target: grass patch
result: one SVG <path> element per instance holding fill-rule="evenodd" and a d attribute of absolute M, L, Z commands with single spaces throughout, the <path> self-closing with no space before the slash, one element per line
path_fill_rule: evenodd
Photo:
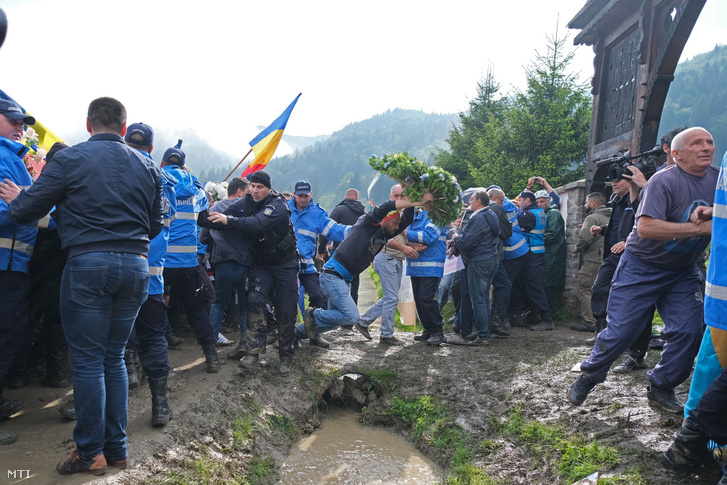
<path fill-rule="evenodd" d="M 598 470 L 610 470 L 618 463 L 618 452 L 615 448 L 601 444 L 594 440 L 589 440 L 584 436 L 579 434 L 567 435 L 562 428 L 524 419 L 520 408 L 516 408 L 507 412 L 505 420 L 501 421 L 493 417 L 490 424 L 502 435 L 515 437 L 524 443 L 529 452 L 538 460 L 552 463 L 557 467 L 559 478 L 565 483 L 572 483 L 585 477 Z"/>
<path fill-rule="evenodd" d="M 574 317 L 567 308 L 563 307 L 555 307 L 552 312 L 552 317 L 555 322 L 566 323 L 571 321 Z"/>
<path fill-rule="evenodd" d="M 244 444 L 253 438 L 253 417 L 249 415 L 242 415 L 234 420 L 232 424 L 233 445 L 232 446 L 234 450 L 238 450 L 242 449 Z"/>
<path fill-rule="evenodd" d="M 297 430 L 293 422 L 287 417 L 280 414 L 271 414 L 266 419 L 268 427 L 272 430 L 276 430 L 284 432 L 292 435 L 297 434 Z"/>
<path fill-rule="evenodd" d="M 388 413 L 400 423 L 410 429 L 410 439 L 416 443 L 425 444 L 431 447 L 441 461 L 449 463 L 451 467 L 451 475 L 443 482 L 448 485 L 493 485 L 498 483 L 489 477 L 484 470 L 473 465 L 472 461 L 474 453 L 467 443 L 464 431 L 455 421 L 455 417 L 449 408 L 440 404 L 437 399 L 430 396 L 422 396 L 412 399 L 405 399 L 397 395 L 392 398 L 392 405 Z"/>
<path fill-rule="evenodd" d="M 389 370 L 357 369 L 353 372 L 365 375 L 377 391 L 389 392 L 393 391 L 396 386 L 398 376 L 396 372 Z"/>
<path fill-rule="evenodd" d="M 245 485 L 256 485 L 264 482 L 270 476 L 274 473 L 275 460 L 271 457 L 264 458 L 254 457 L 249 463 L 248 470 L 245 476 L 245 480 L 241 483 Z"/>

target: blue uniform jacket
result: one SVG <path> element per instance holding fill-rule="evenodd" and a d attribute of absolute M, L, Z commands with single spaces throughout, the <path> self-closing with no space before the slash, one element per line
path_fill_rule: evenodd
<path fill-rule="evenodd" d="M 174 190 L 174 185 L 178 182 L 168 171 L 162 171 L 163 197 L 162 206 L 164 222 L 161 232 L 151 240 L 148 257 L 149 269 L 149 295 L 159 295 L 164 293 L 163 269 L 166 261 L 171 222 L 175 219 L 176 211 L 176 196 Z"/>
<path fill-rule="evenodd" d="M 296 207 L 294 197 L 287 202 L 291 212 L 290 219 L 294 226 L 297 239 L 297 246 L 301 259 L 300 273 L 316 273 L 314 258 L 316 254 L 318 235 L 322 235 L 329 241 L 342 241 L 350 230 L 351 226 L 342 225 L 330 219 L 326 211 L 312 201 L 305 209 L 301 210 Z"/>
<path fill-rule="evenodd" d="M 22 225 L 11 221 L 8 215 L 8 205 L 0 199 L 0 271 L 17 271 L 26 273 L 37 235 L 37 224 Z M 31 186 L 31 178 L 21 158 L 29 151 L 27 147 L 4 137 L 0 137 L 0 181 L 7 179 L 12 181 L 17 185 L 23 188 Z"/>
<path fill-rule="evenodd" d="M 446 233 L 442 227 L 437 226 L 428 219 L 427 211 L 422 210 L 417 212 L 412 223 L 407 229 L 407 238 L 408 242 L 423 244 L 427 246 L 425 250 L 419 253 L 419 257 L 412 260 L 406 257 L 407 267 L 407 275 L 418 277 L 436 277 L 441 278 L 443 275 L 444 263 L 446 256 Z"/>
<path fill-rule="evenodd" d="M 197 252 L 198 248 L 198 228 L 196 220 L 202 206 L 206 206 L 206 196 L 201 186 L 195 177 L 177 165 L 168 165 L 161 169 L 177 180 L 174 189 L 176 200 L 176 215 L 170 226 L 166 261 L 165 266 L 171 268 L 189 268 L 198 266 Z"/>
<path fill-rule="evenodd" d="M 503 203 L 503 207 L 512 226 L 512 236 L 503 242 L 504 260 L 510 260 L 524 255 L 529 251 L 529 247 L 518 221 L 518 217 L 521 213 L 520 209 L 512 202 L 508 199 L 504 198 Z"/>

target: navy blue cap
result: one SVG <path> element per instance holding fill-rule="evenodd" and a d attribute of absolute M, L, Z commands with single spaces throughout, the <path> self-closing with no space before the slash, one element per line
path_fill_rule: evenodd
<path fill-rule="evenodd" d="M 162 160 L 167 163 L 174 164 L 180 166 L 184 166 L 186 157 L 185 153 L 181 150 L 182 140 L 180 139 L 175 147 L 169 148 L 165 151 Z M 173 157 L 177 157 L 179 161 L 169 161 Z"/>
<path fill-rule="evenodd" d="M 535 195 L 532 191 L 526 190 L 525 190 L 520 193 L 519 198 L 527 198 L 534 202 L 536 201 L 536 199 Z"/>
<path fill-rule="evenodd" d="M 0 99 L 0 114 L 4 115 L 6 118 L 14 120 L 23 120 L 25 124 L 32 125 L 36 122 L 35 118 L 24 113 L 22 109 L 16 102 L 9 100 L 4 99 Z"/>
<path fill-rule="evenodd" d="M 150 126 L 143 123 L 133 123 L 127 127 L 127 132 L 124 138 L 126 142 L 141 146 L 152 146 L 154 139 L 154 131 Z"/>
<path fill-rule="evenodd" d="M 311 189 L 311 185 L 308 181 L 302 180 L 297 182 L 295 186 L 294 195 L 310 195 L 312 191 Z"/>

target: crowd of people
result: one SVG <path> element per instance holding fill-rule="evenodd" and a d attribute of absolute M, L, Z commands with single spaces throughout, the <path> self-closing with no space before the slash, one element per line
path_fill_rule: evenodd
<path fill-rule="evenodd" d="M 509 338 L 514 325 L 540 332 L 554 330 L 553 309 L 560 306 L 566 267 L 566 226 L 560 211 L 560 197 L 544 178 L 534 175 L 513 201 L 496 185 L 466 190 L 462 215 L 448 227 L 436 226 L 421 207 L 433 201 L 431 193 L 410 201 L 401 185 L 392 186 L 388 200 L 367 212 L 353 188 L 330 214 L 313 201 L 313 186 L 301 179 L 290 193 L 278 192 L 264 169 L 230 181 L 225 199 L 214 202 L 188 168 L 181 143 L 164 151 L 159 166 L 153 161 L 154 130 L 144 123 L 127 124 L 125 107 L 113 98 L 98 98 L 90 104 L 86 123 L 90 139 L 71 148 L 58 142 L 47 154 L 41 175 L 33 179 L 23 160 L 27 147 L 19 143 L 26 127 L 36 121 L 12 101 L 0 100 L 0 308 L 0 383 L 13 389 L 27 384 L 31 358 L 41 354 L 47 371 L 42 383 L 61 388 L 73 385 L 74 398 L 62 413 L 75 420 L 76 450 L 56 467 L 60 474 L 103 474 L 109 466 L 125 469 L 128 463 L 126 430 L 129 392 L 146 376 L 151 395 L 152 426 L 165 426 L 174 414 L 167 398 L 168 348 L 182 344 L 185 326 L 193 327 L 208 373 L 220 372 L 218 347 L 235 344 L 222 333 L 224 314 L 236 314 L 239 343 L 226 354 L 246 372 L 256 372 L 268 344 L 278 349 L 278 373 L 288 376 L 301 341 L 328 349 L 325 331 L 350 328 L 372 341 L 372 324 L 380 317 L 379 344 L 404 345 L 395 332 L 395 316 L 403 275 L 409 276 L 422 332 L 413 338 L 417 342 L 488 347 L 494 338 Z M 593 350 L 566 396 L 573 405 L 581 405 L 624 351 L 623 362 L 613 370 L 625 373 L 645 366 L 646 352 L 653 343 L 651 324 L 656 308 L 663 319 L 661 360 L 648 374 L 647 400 L 667 411 L 684 414 L 686 421 L 662 461 L 668 467 L 683 472 L 697 471 L 708 462 L 709 442 L 727 445 L 724 357 L 727 327 L 720 317 L 727 298 L 727 278 L 720 272 L 723 241 L 713 241 L 709 270 L 704 284 L 704 255 L 712 232 L 723 232 L 727 194 L 712 161 L 715 144 L 703 128 L 675 129 L 661 139 L 668 161 L 649 180 L 632 165 L 613 183 L 610 201 L 601 192 L 588 193 L 574 251 L 581 260 L 577 286 L 580 322 L 570 328 L 593 333 Z M 359 275 L 372 264 L 380 279 L 383 297 L 361 315 L 357 303 Z M 24 401 L 3 398 L 0 386 L 0 420 L 23 410 Z M 696 357 L 697 363 L 686 407 L 676 397 L 673 389 L 689 377 Z M 455 309 L 451 334 L 445 336 L 442 309 L 451 296 Z M 0 430 L 0 444 L 12 444 L 17 436 Z M 455 271 L 444 272 L 450 258 L 457 258 Z M 295 326 L 299 309 L 304 323 Z"/>

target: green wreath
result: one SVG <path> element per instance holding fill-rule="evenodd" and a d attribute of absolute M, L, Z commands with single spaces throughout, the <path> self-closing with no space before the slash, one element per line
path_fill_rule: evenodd
<path fill-rule="evenodd" d="M 399 153 L 380 156 L 372 155 L 369 159 L 369 163 L 373 169 L 385 174 L 395 180 L 401 185 L 409 199 L 414 201 L 421 200 L 424 194 L 428 192 L 434 196 L 434 201 L 426 204 L 422 207 L 428 211 L 428 217 L 435 225 L 444 226 L 457 219 L 462 210 L 461 189 L 454 176 L 438 167 L 430 167 L 405 152 L 397 152 Z"/>

